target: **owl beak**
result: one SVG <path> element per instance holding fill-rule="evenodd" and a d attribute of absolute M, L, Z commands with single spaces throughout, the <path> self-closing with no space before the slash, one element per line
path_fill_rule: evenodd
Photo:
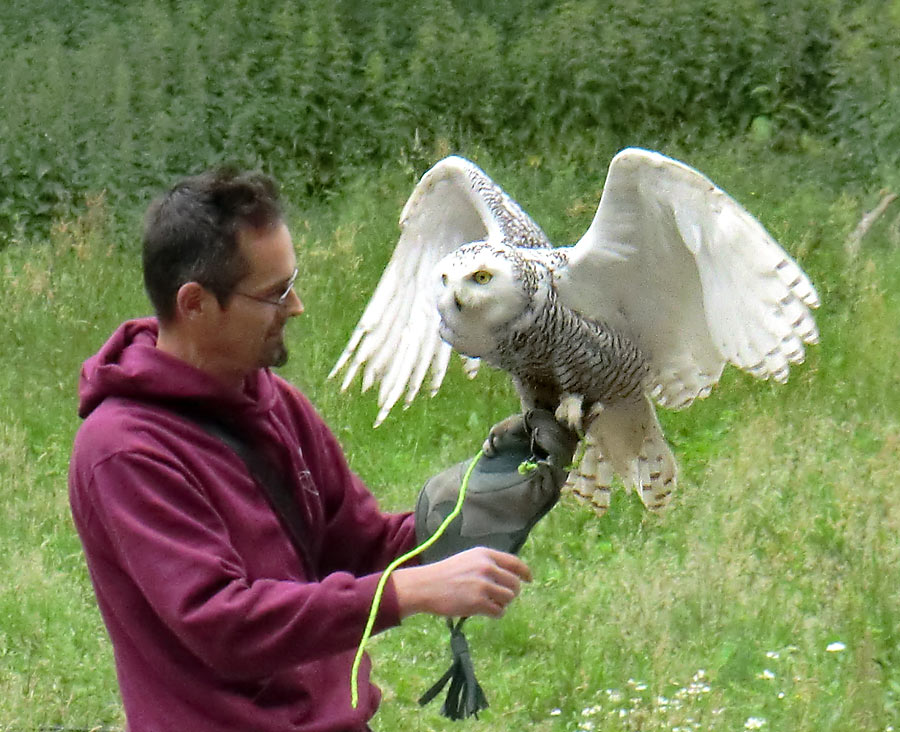
<path fill-rule="evenodd" d="M 464 307 L 464 303 L 455 287 L 449 286 L 445 283 L 440 292 L 437 298 L 437 305 L 442 317 L 453 316 L 463 311 Z"/>
<path fill-rule="evenodd" d="M 461 312 L 462 308 L 462 304 L 456 292 L 453 292 L 453 301 L 457 312 Z M 440 275 L 440 279 L 442 288 L 446 290 L 448 286 L 448 276 L 445 272 Z"/>

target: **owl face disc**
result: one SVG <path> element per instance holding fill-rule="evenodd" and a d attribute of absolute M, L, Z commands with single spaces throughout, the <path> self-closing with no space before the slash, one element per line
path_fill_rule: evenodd
<path fill-rule="evenodd" d="M 437 283 L 437 307 L 441 320 L 439 336 L 461 353 L 471 357 L 484 358 L 493 353 L 505 326 L 521 314 L 529 304 L 529 297 L 522 287 L 522 282 L 517 272 L 521 265 L 516 255 L 506 249 L 493 246 L 485 242 L 475 242 L 461 248 L 442 259 L 434 270 Z"/>

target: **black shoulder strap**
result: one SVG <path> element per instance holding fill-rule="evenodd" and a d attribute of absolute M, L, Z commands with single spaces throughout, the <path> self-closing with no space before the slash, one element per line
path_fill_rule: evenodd
<path fill-rule="evenodd" d="M 316 566 L 306 539 L 308 534 L 300 508 L 281 475 L 273 466 L 251 447 L 248 442 L 220 421 L 206 414 L 185 408 L 181 405 L 167 405 L 171 410 L 195 423 L 210 435 L 222 441 L 242 459 L 252 477 L 263 489 L 267 499 L 313 579 L 316 575 Z"/>

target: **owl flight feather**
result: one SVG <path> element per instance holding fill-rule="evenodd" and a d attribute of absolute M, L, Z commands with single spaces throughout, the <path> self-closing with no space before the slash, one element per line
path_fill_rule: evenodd
<path fill-rule="evenodd" d="M 658 422 L 652 401 L 678 410 L 709 394 L 728 362 L 763 379 L 787 380 L 790 365 L 804 361 L 805 345 L 818 342 L 818 332 L 810 311 L 820 304 L 808 277 L 752 215 L 695 169 L 658 153 L 629 147 L 613 157 L 597 212 L 585 235 L 574 246 L 553 248 L 540 227 L 476 165 L 455 155 L 440 161 L 423 176 L 401 212 L 401 235 L 391 259 L 348 344 L 329 376 L 347 367 L 342 389 L 347 389 L 362 368 L 363 391 L 379 383 L 377 427 L 404 395 L 407 406 L 419 392 L 430 370 L 432 394 L 441 386 L 453 348 L 466 357 L 466 371 L 473 376 L 482 360 L 511 374 L 524 409 L 538 406 L 554 410 L 558 418 L 585 431 L 586 450 L 578 469 L 569 476 L 567 488 L 602 512 L 608 507 L 613 476 L 617 473 L 652 509 L 666 504 L 676 484 L 676 464 Z"/>

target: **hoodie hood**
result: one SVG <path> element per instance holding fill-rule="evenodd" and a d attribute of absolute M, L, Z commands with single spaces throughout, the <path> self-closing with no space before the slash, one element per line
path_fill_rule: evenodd
<path fill-rule="evenodd" d="M 277 398 L 274 377 L 268 369 L 260 369 L 246 377 L 242 391 L 230 389 L 205 372 L 157 348 L 158 322 L 155 318 L 144 318 L 124 322 L 95 355 L 83 362 L 79 383 L 79 416 L 85 418 L 110 396 L 151 402 L 186 403 L 214 414 L 223 413 L 251 420 L 271 410 Z"/>

